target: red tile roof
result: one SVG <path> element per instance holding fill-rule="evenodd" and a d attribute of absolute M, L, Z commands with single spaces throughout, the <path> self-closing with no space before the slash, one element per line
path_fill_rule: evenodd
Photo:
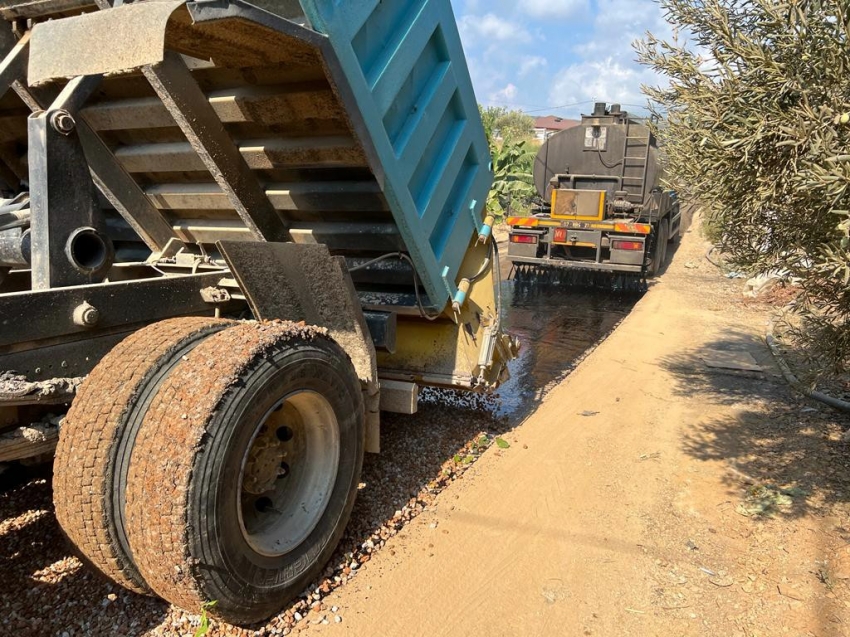
<path fill-rule="evenodd" d="M 535 129 L 544 129 L 552 131 L 556 131 L 565 130 L 579 125 L 581 123 L 576 120 L 566 119 L 551 115 L 549 116 L 535 118 Z"/>

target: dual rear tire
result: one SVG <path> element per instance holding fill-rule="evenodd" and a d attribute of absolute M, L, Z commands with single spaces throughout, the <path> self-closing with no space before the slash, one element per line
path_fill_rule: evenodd
<path fill-rule="evenodd" d="M 363 457 L 365 433 L 363 402 L 358 378 L 344 350 L 317 330 L 288 323 L 238 324 L 202 319 L 178 319 L 153 326 L 132 335 L 100 363 L 81 388 L 62 431 L 57 452 L 54 487 L 57 516 L 70 540 L 89 563 L 119 584 L 140 592 L 151 592 L 191 611 L 215 600 L 211 613 L 230 623 L 245 624 L 265 619 L 305 588 L 328 561 L 344 530 L 354 502 Z M 122 365 L 129 353 L 158 338 L 162 342 L 145 361 Z"/>
<path fill-rule="evenodd" d="M 657 234 L 653 241 L 653 252 L 650 263 L 648 274 L 651 278 L 657 276 L 663 268 L 666 261 L 668 247 L 670 236 L 669 220 L 666 217 L 659 222 L 656 230 Z"/>

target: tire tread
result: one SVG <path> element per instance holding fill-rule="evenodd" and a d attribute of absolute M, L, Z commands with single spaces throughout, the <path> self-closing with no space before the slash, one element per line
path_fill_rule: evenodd
<path fill-rule="evenodd" d="M 284 342 L 304 342 L 327 337 L 325 330 L 289 322 L 241 324 L 221 332 L 206 340 L 178 365 L 162 385 L 152 402 L 139 433 L 136 450 L 130 464 L 127 493 L 127 533 L 141 573 L 153 591 L 171 603 L 187 609 L 198 609 L 208 601 L 199 584 L 200 577 L 195 571 L 196 562 L 191 553 L 189 521 L 190 492 L 197 450 L 203 444 L 206 430 L 219 405 L 232 387 L 240 382 L 240 374 L 258 357 Z"/>
<path fill-rule="evenodd" d="M 229 322 L 205 317 L 189 317 L 163 321 L 137 331 L 113 348 L 100 362 L 81 385 L 61 429 L 55 457 L 53 488 L 56 516 L 64 533 L 89 565 L 118 584 L 136 592 L 149 594 L 149 589 L 134 564 L 132 557 L 125 554 L 117 537 L 114 523 L 113 488 L 115 463 L 122 432 L 138 398 L 158 367 L 188 340 Z"/>

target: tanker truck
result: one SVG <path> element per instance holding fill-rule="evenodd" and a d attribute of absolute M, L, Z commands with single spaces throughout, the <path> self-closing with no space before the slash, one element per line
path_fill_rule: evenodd
<path fill-rule="evenodd" d="M 0 4 L 0 347 L 0 464 L 53 455 L 55 517 L 86 565 L 134 592 L 155 595 L 190 610 L 204 609 L 229 623 L 246 624 L 266 618 L 310 584 L 333 554 L 353 507 L 365 452 L 380 451 L 380 412 L 414 413 L 421 386 L 490 393 L 504 381 L 519 345 L 502 330 L 497 250 L 484 209 L 492 178 L 488 148 L 449 0 L 341 2 L 337 0 L 115 0 L 6 0 Z"/>
<path fill-rule="evenodd" d="M 654 136 L 646 123 L 632 117 L 617 104 L 596 103 L 592 115 L 583 115 L 579 125 L 555 134 L 542 145 L 535 159 L 533 175 L 537 192 L 545 203 L 534 210 L 531 216 L 507 218 L 510 229 L 508 255 L 520 274 L 536 273 L 540 271 L 567 270 L 578 280 L 606 280 L 636 282 L 642 285 L 646 278 L 657 274 L 665 261 L 668 244 L 677 241 L 681 228 L 680 202 L 675 192 L 660 187 L 659 151 Z"/>

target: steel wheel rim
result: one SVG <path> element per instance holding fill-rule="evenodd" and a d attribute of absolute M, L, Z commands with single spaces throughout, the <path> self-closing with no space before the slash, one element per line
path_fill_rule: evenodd
<path fill-rule="evenodd" d="M 270 557 L 282 556 L 294 550 L 314 531 L 329 505 L 337 475 L 340 455 L 340 437 L 338 420 L 329 402 L 319 393 L 312 391 L 299 391 L 287 396 L 268 411 L 258 424 L 242 459 L 237 507 L 241 531 L 247 544 L 259 554 Z"/>

